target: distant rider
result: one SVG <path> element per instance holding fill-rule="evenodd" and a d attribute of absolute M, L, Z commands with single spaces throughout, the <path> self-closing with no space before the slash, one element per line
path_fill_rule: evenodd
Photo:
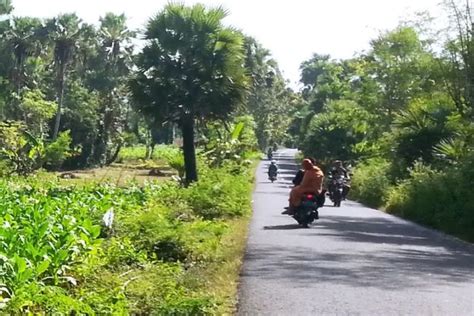
<path fill-rule="evenodd" d="M 331 174 L 332 179 L 336 179 L 340 177 L 344 177 L 345 181 L 342 194 L 343 196 L 344 201 L 350 189 L 350 185 L 346 182 L 350 180 L 350 179 L 349 175 L 346 169 L 345 169 L 341 160 L 336 160 L 333 162 L 333 166 L 330 171 L 330 176 Z M 330 180 L 329 187 L 329 191 L 331 194 L 333 187 L 332 180 L 331 182 Z"/>
<path fill-rule="evenodd" d="M 273 151 L 271 147 L 269 147 L 267 151 L 267 157 L 269 160 L 273 158 Z"/>
<path fill-rule="evenodd" d="M 274 160 L 272 160 L 269 166 L 268 173 L 269 177 L 273 176 L 271 175 L 276 175 L 278 172 L 278 166 L 276 165 L 276 161 Z"/>

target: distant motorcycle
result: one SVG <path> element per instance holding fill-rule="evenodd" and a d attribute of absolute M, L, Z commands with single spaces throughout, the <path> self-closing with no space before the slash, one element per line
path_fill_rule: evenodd
<path fill-rule="evenodd" d="M 311 193 L 305 193 L 302 200 L 301 204 L 296 208 L 295 212 L 292 216 L 298 223 L 301 227 L 308 228 L 310 224 L 314 222 L 314 220 L 319 219 L 318 206 L 319 206 L 318 199 L 318 195 Z"/>
<path fill-rule="evenodd" d="M 268 173 L 269 179 L 272 183 L 277 180 L 277 171 L 269 171 Z"/>
<path fill-rule="evenodd" d="M 334 207 L 340 207 L 344 196 L 343 194 L 344 190 L 344 186 L 346 185 L 346 179 L 343 175 L 335 177 L 329 176 L 330 184 L 329 196 L 331 200 L 333 203 Z"/>

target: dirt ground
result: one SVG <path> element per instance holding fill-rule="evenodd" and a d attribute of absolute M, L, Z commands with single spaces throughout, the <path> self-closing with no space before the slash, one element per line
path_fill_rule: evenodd
<path fill-rule="evenodd" d="M 136 166 L 129 166 L 117 164 L 106 167 L 71 171 L 58 173 L 57 175 L 61 180 L 61 182 L 67 183 L 84 184 L 94 182 L 98 183 L 107 182 L 122 186 L 128 183 L 133 182 L 140 184 L 147 182 L 164 180 L 169 178 L 176 174 L 172 169 L 163 167 L 157 168 L 148 168 Z"/>

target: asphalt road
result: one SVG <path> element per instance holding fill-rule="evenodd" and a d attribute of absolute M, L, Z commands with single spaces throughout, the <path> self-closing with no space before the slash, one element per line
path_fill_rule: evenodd
<path fill-rule="evenodd" d="M 350 201 L 344 201 L 341 208 L 326 206 L 320 209 L 320 219 L 309 229 L 299 228 L 291 217 L 280 214 L 287 202 L 291 181 L 296 167 L 292 158 L 296 152 L 292 150 L 282 150 L 275 155 L 281 173 L 278 181 L 272 184 L 267 178 L 268 161 L 263 161 L 257 171 L 257 182 L 254 194 L 254 211 L 242 274 L 239 294 L 238 315 L 457 315 L 474 315 L 474 246 L 459 240 Z"/>

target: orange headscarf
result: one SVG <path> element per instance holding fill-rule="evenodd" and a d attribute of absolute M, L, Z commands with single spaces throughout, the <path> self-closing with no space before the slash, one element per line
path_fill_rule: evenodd
<path fill-rule="evenodd" d="M 306 170 L 310 170 L 314 168 L 314 166 L 310 159 L 304 159 L 302 163 L 302 165 L 305 171 Z"/>

